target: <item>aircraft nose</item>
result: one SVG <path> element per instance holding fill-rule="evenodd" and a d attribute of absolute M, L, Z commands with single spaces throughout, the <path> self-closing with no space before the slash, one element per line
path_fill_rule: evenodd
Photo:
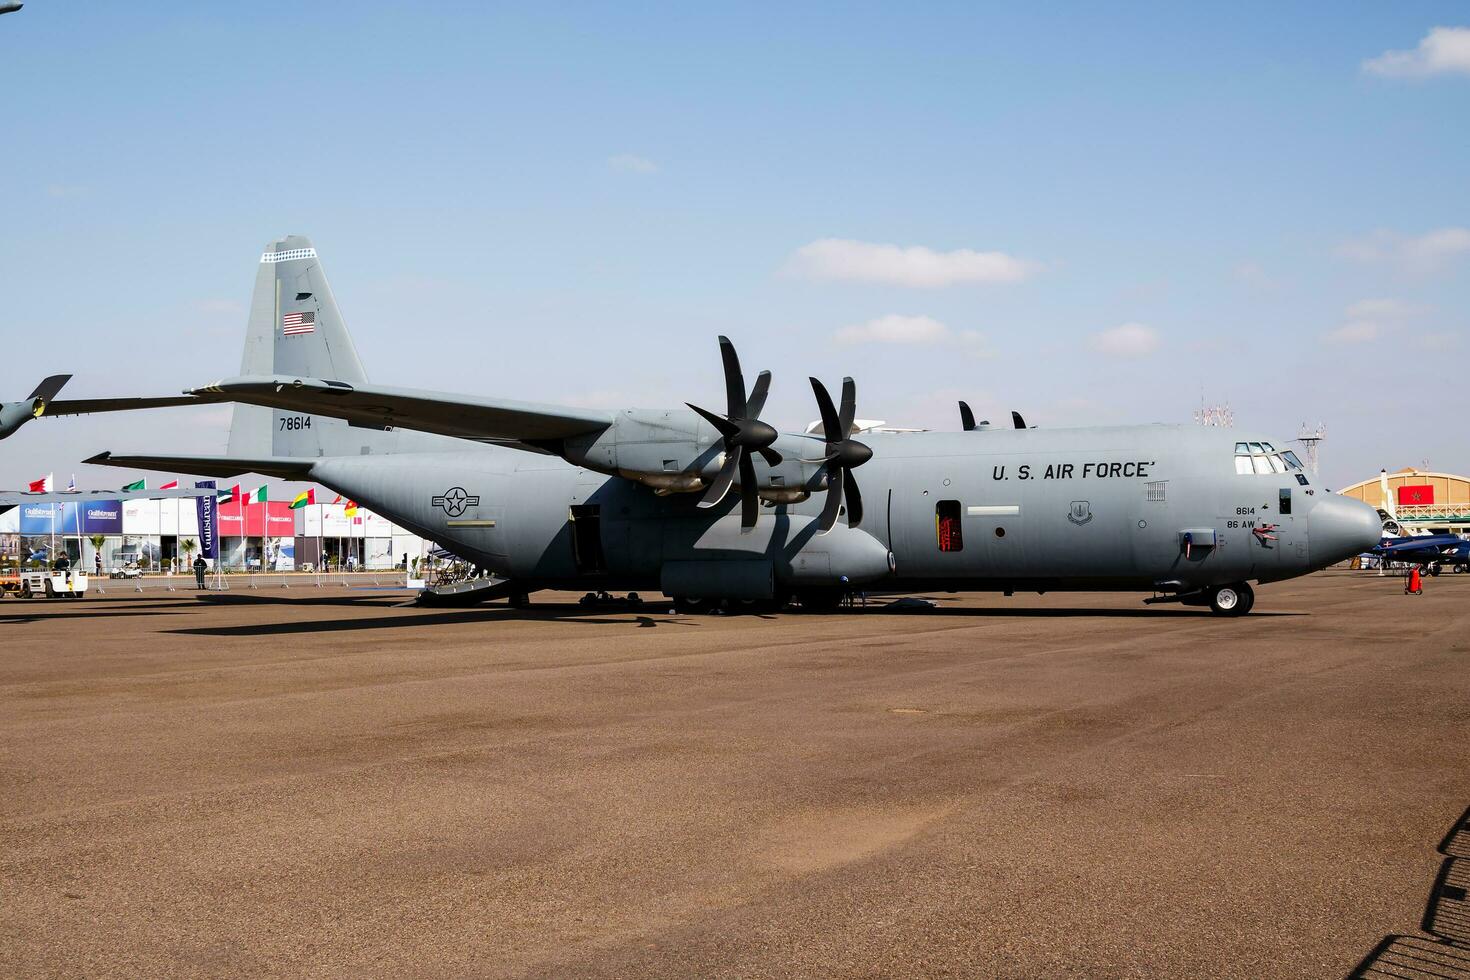
<path fill-rule="evenodd" d="M 1379 543 L 1382 533 L 1381 521 L 1375 509 L 1361 501 L 1334 494 L 1324 494 L 1316 503 L 1308 516 L 1308 544 L 1311 563 L 1314 567 L 1325 567 L 1371 549 Z"/>

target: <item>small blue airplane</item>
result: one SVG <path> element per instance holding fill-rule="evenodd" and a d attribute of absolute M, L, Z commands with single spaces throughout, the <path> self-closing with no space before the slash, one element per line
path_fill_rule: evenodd
<path fill-rule="evenodd" d="M 1442 566 L 1450 566 L 1457 572 L 1470 571 L 1470 542 L 1452 534 L 1431 534 L 1418 536 L 1385 536 L 1376 547 L 1367 552 L 1385 562 L 1396 561 L 1419 566 L 1430 575 L 1439 575 Z"/>

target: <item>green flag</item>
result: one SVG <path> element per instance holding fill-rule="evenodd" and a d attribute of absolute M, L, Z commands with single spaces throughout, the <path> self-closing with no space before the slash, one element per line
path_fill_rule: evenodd
<path fill-rule="evenodd" d="M 253 502 L 260 503 L 266 503 L 268 499 L 267 494 L 267 485 L 263 485 L 252 492 L 249 499 Z"/>
<path fill-rule="evenodd" d="M 124 491 L 137 491 L 146 490 L 146 479 L 140 479 L 138 481 L 128 484 L 121 488 Z"/>

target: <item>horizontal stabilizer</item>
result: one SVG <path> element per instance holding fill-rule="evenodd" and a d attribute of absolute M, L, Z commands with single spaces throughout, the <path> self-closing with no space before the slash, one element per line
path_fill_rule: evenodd
<path fill-rule="evenodd" d="M 190 394 L 184 395 L 144 398 L 140 397 L 128 397 L 93 399 L 71 399 L 48 402 L 44 407 L 44 415 L 50 417 L 171 407 L 208 403 L 214 400 Z"/>
<path fill-rule="evenodd" d="M 227 478 L 246 473 L 255 473 L 287 480 L 308 478 L 316 459 L 287 457 L 243 458 L 223 456 L 141 455 L 115 455 L 108 451 L 82 461 L 87 464 L 193 474 L 208 477 Z"/>
<path fill-rule="evenodd" d="M 342 419 L 359 426 L 375 428 L 398 427 L 486 442 L 555 440 L 598 431 L 610 426 L 615 416 L 610 412 L 418 390 L 344 383 L 340 381 L 276 376 L 231 378 L 197 390 L 203 398 L 229 400 L 309 415 L 316 414 Z"/>

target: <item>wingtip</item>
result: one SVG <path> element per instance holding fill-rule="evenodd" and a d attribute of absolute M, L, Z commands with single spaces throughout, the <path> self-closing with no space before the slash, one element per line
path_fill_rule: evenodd
<path fill-rule="evenodd" d="M 110 451 L 104 451 L 82 461 L 85 465 L 106 465 L 112 455 Z"/>

